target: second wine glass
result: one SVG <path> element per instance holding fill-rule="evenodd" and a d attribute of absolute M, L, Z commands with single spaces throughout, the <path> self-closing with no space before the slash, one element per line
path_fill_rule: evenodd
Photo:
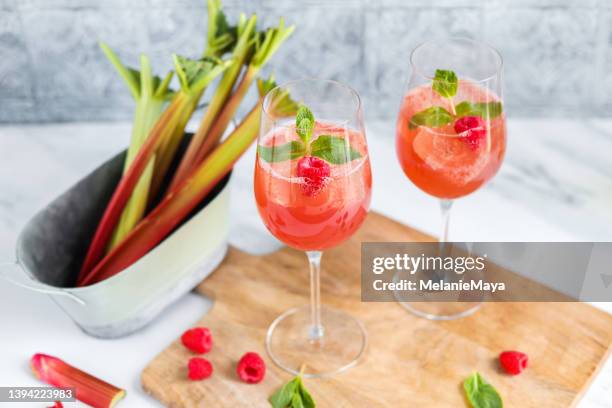
<path fill-rule="evenodd" d="M 354 365 L 365 349 L 366 336 L 362 323 L 342 311 L 321 307 L 320 284 L 321 255 L 324 250 L 337 246 L 354 234 L 366 217 L 370 202 L 372 179 L 363 122 L 363 115 L 359 96 L 352 88 L 331 80 L 306 79 L 290 82 L 274 89 L 264 98 L 261 129 L 255 168 L 255 196 L 259 212 L 266 226 L 274 236 L 292 248 L 305 251 L 310 265 L 310 306 L 287 310 L 270 325 L 266 340 L 267 350 L 274 362 L 287 371 L 296 374 L 302 370 L 305 377 L 322 377 L 337 373 Z M 288 98 L 299 103 L 297 113 L 288 117 L 277 112 L 287 105 Z"/>
<path fill-rule="evenodd" d="M 398 114 L 396 133 L 396 145 L 398 158 L 404 173 L 418 188 L 439 199 L 443 221 L 440 236 L 440 256 L 442 256 L 448 239 L 450 210 L 454 199 L 462 197 L 475 191 L 491 179 L 500 167 L 505 153 L 506 139 L 505 117 L 502 100 L 502 58 L 496 50 L 484 43 L 467 39 L 452 38 L 426 42 L 415 49 L 410 56 L 411 74 Z M 422 317 L 439 320 L 448 320 L 468 315 L 476 310 L 481 301 L 462 301 L 462 298 L 470 298 L 469 293 L 449 294 L 446 302 L 427 301 L 429 294 L 423 293 L 423 302 L 401 302 L 404 307 Z M 440 272 L 431 277 L 437 280 L 450 281 L 458 279 L 456 275 Z"/>

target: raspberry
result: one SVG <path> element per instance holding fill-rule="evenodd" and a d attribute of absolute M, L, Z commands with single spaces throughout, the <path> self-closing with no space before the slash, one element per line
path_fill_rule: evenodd
<path fill-rule="evenodd" d="M 212 336 L 208 328 L 197 327 L 189 330 L 185 331 L 181 337 L 181 340 L 184 346 L 193 352 L 202 354 L 208 352 L 212 347 Z"/>
<path fill-rule="evenodd" d="M 455 132 L 458 134 L 463 134 L 462 140 L 466 142 L 471 149 L 475 150 L 478 148 L 481 141 L 486 139 L 487 128 L 484 120 L 479 116 L 465 116 L 456 120 L 454 126 Z"/>
<path fill-rule="evenodd" d="M 237 367 L 237 374 L 242 381 L 252 384 L 261 382 L 265 376 L 266 368 L 264 360 L 255 352 L 246 352 L 239 361 Z"/>
<path fill-rule="evenodd" d="M 207 360 L 203 358 L 198 357 L 194 357 L 189 360 L 188 365 L 188 375 L 189 379 L 196 381 L 205 379 L 211 376 L 213 372 L 213 367 L 211 363 Z"/>
<path fill-rule="evenodd" d="M 521 373 L 527 367 L 528 363 L 528 356 L 522 352 L 514 351 L 505 351 L 500 354 L 499 359 L 501 367 L 509 374 L 513 375 L 517 375 Z"/>
<path fill-rule="evenodd" d="M 307 156 L 300 159 L 297 166 L 297 175 L 303 179 L 301 186 L 303 193 L 309 196 L 314 196 L 322 190 L 328 182 L 331 170 L 329 163 L 317 157 Z"/>

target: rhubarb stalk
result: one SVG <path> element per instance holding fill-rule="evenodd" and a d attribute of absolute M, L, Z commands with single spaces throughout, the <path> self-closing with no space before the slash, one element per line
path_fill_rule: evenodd
<path fill-rule="evenodd" d="M 164 197 L 160 204 L 139 223 L 119 246 L 109 253 L 80 284 L 89 285 L 109 278 L 132 264 L 146 254 L 175 229 L 206 196 L 219 181 L 228 174 L 236 160 L 242 155 L 257 136 L 259 129 L 263 95 L 275 86 L 272 80 L 258 82 L 260 94 L 260 99 L 236 129 L 196 168 L 192 174 L 173 191 Z M 296 104 L 286 95 L 279 110 L 286 113 L 295 111 Z"/>
<path fill-rule="evenodd" d="M 236 46 L 236 37 L 237 27 L 230 27 L 222 10 L 220 0 L 208 0 L 208 28 L 206 49 L 203 56 L 219 58 Z M 150 201 L 156 197 L 166 176 L 168 170 L 174 158 L 184 134 L 185 128 L 200 98 L 193 98 L 197 99 L 192 109 L 187 111 L 179 120 L 177 125 L 173 133 L 160 147 L 156 157 L 155 168 L 151 188 Z M 233 60 L 235 56 L 232 59 L 232 65 L 228 67 L 227 71 L 231 70 L 234 64 Z"/>
<path fill-rule="evenodd" d="M 215 121 L 204 143 L 201 147 L 195 159 L 195 165 L 202 161 L 206 156 L 217 144 L 225 132 L 232 118 L 236 113 L 240 103 L 244 98 L 251 84 L 255 79 L 263 67 L 272 57 L 280 47 L 285 40 L 292 34 L 295 28 L 294 26 L 285 27 L 284 21 L 281 17 L 278 27 L 268 29 L 263 36 L 263 42 L 261 36 L 257 36 L 254 48 L 254 53 L 250 60 L 246 71 L 242 77 L 240 82 L 221 112 L 219 116 Z"/>
<path fill-rule="evenodd" d="M 163 80 L 153 75 L 149 59 L 145 55 L 141 55 L 141 68 L 140 72 L 124 66 L 118 57 L 105 43 L 100 43 L 102 50 L 124 80 L 136 102 L 131 140 L 124 164 L 124 174 L 128 169 L 155 123 L 162 113 L 165 105 L 172 95 L 169 85 L 173 73 L 169 72 Z M 145 211 L 148 200 L 149 189 L 153 172 L 153 167 L 155 158 L 153 157 L 140 178 L 123 212 L 110 244 L 111 248 L 125 236 L 141 219 Z"/>
<path fill-rule="evenodd" d="M 207 85 L 227 68 L 230 63 L 215 58 L 205 57 L 199 60 L 191 60 L 174 55 L 175 67 L 181 85 L 181 89 L 159 119 L 139 151 L 128 170 L 123 176 L 115 190 L 98 226 L 81 269 L 77 284 L 81 285 L 87 275 L 104 255 L 105 249 L 122 212 L 136 184 L 156 151 L 165 140 L 172 135 L 175 130 L 179 120 L 187 114 L 191 114 L 197 102 Z"/>
<path fill-rule="evenodd" d="M 251 49 L 254 38 L 256 23 L 256 16 L 254 15 L 247 20 L 243 13 L 237 27 L 237 34 L 238 38 L 232 56 L 232 65 L 225 72 L 219 84 L 215 93 L 208 106 L 204 116 L 186 151 L 174 176 L 169 189 L 174 189 L 178 183 L 186 177 L 192 169 L 198 153 L 213 123 L 226 102 L 231 92 Z"/>
<path fill-rule="evenodd" d="M 31 368 L 35 376 L 46 383 L 55 387 L 62 388 L 74 388 L 76 399 L 95 408 L 105 408 L 114 407 L 118 401 L 124 398 L 126 394 L 125 391 L 76 368 L 55 357 L 43 354 L 35 354 L 31 359 Z"/>

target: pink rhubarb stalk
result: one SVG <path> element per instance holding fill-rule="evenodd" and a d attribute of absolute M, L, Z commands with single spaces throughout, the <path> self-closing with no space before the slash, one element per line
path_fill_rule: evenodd
<path fill-rule="evenodd" d="M 95 408 L 105 408 L 114 407 L 118 401 L 125 397 L 126 393 L 125 391 L 76 368 L 55 357 L 39 353 L 34 355 L 31 359 L 31 368 L 35 376 L 46 383 L 55 387 L 62 388 L 74 388 L 76 399 Z"/>

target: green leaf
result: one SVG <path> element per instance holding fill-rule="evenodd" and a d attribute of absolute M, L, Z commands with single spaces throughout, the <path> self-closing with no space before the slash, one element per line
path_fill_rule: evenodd
<path fill-rule="evenodd" d="M 456 105 L 456 111 L 457 117 L 472 116 L 481 116 L 484 120 L 490 119 L 494 119 L 502 113 L 502 102 L 473 102 L 465 101 Z"/>
<path fill-rule="evenodd" d="M 151 98 L 163 101 L 169 100 L 174 94 L 169 85 L 173 75 L 172 70 L 162 79 L 157 76 L 153 76 L 149 58 L 145 55 L 141 55 L 141 71 L 125 66 L 121 61 L 118 56 L 107 44 L 100 42 L 100 46 L 108 60 L 111 62 L 128 87 L 134 99 L 138 101 L 144 98 L 147 99 Z"/>
<path fill-rule="evenodd" d="M 296 132 L 305 143 L 308 143 L 311 137 L 314 126 L 314 116 L 312 112 L 309 108 L 304 105 L 300 105 L 297 112 L 296 117 Z"/>
<path fill-rule="evenodd" d="M 434 128 L 443 126 L 452 122 L 453 120 L 453 115 L 445 109 L 441 107 L 437 106 L 433 106 L 413 115 L 409 122 L 409 128 L 414 129 L 420 126 L 425 126 Z"/>
<path fill-rule="evenodd" d="M 503 408 L 503 403 L 501 397 L 495 388 L 484 380 L 480 374 L 476 372 L 466 379 L 463 384 L 464 390 L 467 398 L 473 408 Z"/>
<path fill-rule="evenodd" d="M 280 162 L 297 158 L 302 156 L 306 153 L 306 149 L 303 143 L 299 141 L 292 141 L 285 144 L 272 146 L 268 147 L 264 146 L 258 146 L 258 153 L 260 158 L 267 162 Z"/>
<path fill-rule="evenodd" d="M 173 95 L 173 91 L 169 88 L 170 82 L 173 77 L 174 72 L 170 70 L 166 76 L 165 76 L 163 80 L 159 80 L 159 76 L 154 78 L 155 88 L 154 86 L 155 92 L 154 96 L 157 98 L 165 98 L 169 99 Z"/>
<path fill-rule="evenodd" d="M 298 104 L 291 98 L 288 90 L 282 90 L 280 88 L 266 107 L 267 112 L 274 117 L 286 117 L 296 115 L 298 108 Z M 273 74 L 271 74 L 269 78 L 264 80 L 259 78 L 257 80 L 257 85 L 259 97 L 262 98 L 273 89 L 277 87 Z"/>
<path fill-rule="evenodd" d="M 236 40 L 236 32 L 237 28 L 229 26 L 225 15 L 221 9 L 221 0 L 208 0 L 208 23 L 207 46 L 205 56 L 210 56 L 219 57 L 232 49 Z"/>
<path fill-rule="evenodd" d="M 140 96 L 140 73 L 136 70 L 125 66 L 121 61 L 117 54 L 104 42 L 99 42 L 100 47 L 109 61 L 110 61 L 127 85 L 134 99 L 138 99 Z"/>
<path fill-rule="evenodd" d="M 447 70 L 443 70 L 437 69 L 434 77 L 432 86 L 433 90 L 443 97 L 448 98 L 452 98 L 456 94 L 458 86 L 458 79 L 456 75 L 453 71 Z"/>
<path fill-rule="evenodd" d="M 259 69 L 269 61 L 270 59 L 276 52 L 285 40 L 292 34 L 296 27 L 294 26 L 285 27 L 284 21 L 281 17 L 278 27 L 269 28 L 263 35 L 259 34 L 255 36 L 254 52 L 250 62 L 250 66 Z"/>
<path fill-rule="evenodd" d="M 314 400 L 310 394 L 306 389 L 304 386 L 302 381 L 300 381 L 299 388 L 299 392 L 301 396 L 302 401 L 304 408 L 316 408 L 316 404 Z"/>
<path fill-rule="evenodd" d="M 205 57 L 195 60 L 176 55 L 173 55 L 175 70 L 178 76 L 182 89 L 187 92 L 198 92 L 203 90 L 211 81 L 225 70 L 231 63 L 231 61 L 223 61 L 214 57 Z"/>
<path fill-rule="evenodd" d="M 333 164 L 341 164 L 360 158 L 361 154 L 350 146 L 348 140 L 346 139 L 329 135 L 320 135 L 311 145 L 311 154 Z"/>
<path fill-rule="evenodd" d="M 287 408 L 292 402 L 293 396 L 297 389 L 299 385 L 300 377 L 297 377 L 287 383 L 278 390 L 268 399 L 273 408 Z"/>
<path fill-rule="evenodd" d="M 305 407 L 303 403 L 301 395 L 299 392 L 295 392 L 293 395 L 293 397 L 291 403 L 291 408 L 305 408 Z"/>

